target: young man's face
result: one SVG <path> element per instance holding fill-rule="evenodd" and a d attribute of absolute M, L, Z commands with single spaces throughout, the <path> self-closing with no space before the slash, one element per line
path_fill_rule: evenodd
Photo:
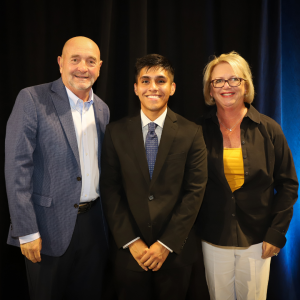
<path fill-rule="evenodd" d="M 169 97 L 175 93 L 176 86 L 170 73 L 162 68 L 157 68 L 153 67 L 149 69 L 145 66 L 140 72 L 136 80 L 137 81 L 134 85 L 134 90 L 136 94 L 139 98 L 141 103 L 141 108 L 147 117 L 154 116 L 159 117 L 166 109 Z"/>

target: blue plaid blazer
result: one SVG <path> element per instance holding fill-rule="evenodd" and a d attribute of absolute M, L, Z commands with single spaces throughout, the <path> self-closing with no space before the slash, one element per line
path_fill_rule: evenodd
<path fill-rule="evenodd" d="M 79 155 L 75 131 L 69 101 L 64 84 L 61 78 L 53 82 L 23 89 L 18 96 L 7 124 L 5 144 L 5 170 L 6 186 L 11 220 L 11 224 L 9 229 L 8 244 L 19 246 L 19 237 L 34 233 L 39 231 L 42 239 L 42 249 L 41 253 L 52 256 L 60 256 L 66 251 L 71 239 L 77 216 L 77 210 L 74 205 L 79 204 L 81 191 L 81 173 Z M 98 139 L 98 156 L 99 170 L 101 170 L 100 162 L 101 147 L 106 125 L 109 121 L 109 110 L 106 104 L 94 94 L 94 108 Z M 107 234 L 105 219 L 102 212 L 103 225 Z"/>

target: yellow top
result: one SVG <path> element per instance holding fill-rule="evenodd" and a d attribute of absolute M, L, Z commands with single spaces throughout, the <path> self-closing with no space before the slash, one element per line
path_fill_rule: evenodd
<path fill-rule="evenodd" d="M 242 153 L 242 148 L 224 148 L 223 155 L 223 159 L 225 176 L 232 191 L 233 192 L 241 187 L 244 183 L 244 167 Z"/>

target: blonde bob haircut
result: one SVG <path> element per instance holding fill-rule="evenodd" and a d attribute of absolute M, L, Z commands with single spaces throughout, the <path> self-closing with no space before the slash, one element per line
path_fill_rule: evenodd
<path fill-rule="evenodd" d="M 236 76 L 243 78 L 245 81 L 246 93 L 244 97 L 244 102 L 252 103 L 254 98 L 254 87 L 252 79 L 252 74 L 249 65 L 246 60 L 242 57 L 236 52 L 233 51 L 227 54 L 223 54 L 218 57 L 214 56 L 212 60 L 208 63 L 204 69 L 203 87 L 204 85 L 203 91 L 206 105 L 215 105 L 215 101 L 210 95 L 210 91 L 212 87 L 211 80 L 211 75 L 213 71 L 215 66 L 223 62 L 228 63 L 232 68 Z"/>

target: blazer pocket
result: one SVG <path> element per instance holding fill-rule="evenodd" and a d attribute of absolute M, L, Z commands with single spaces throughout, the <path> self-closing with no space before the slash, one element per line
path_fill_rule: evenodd
<path fill-rule="evenodd" d="M 186 158 L 186 154 L 183 152 L 181 153 L 177 153 L 169 155 L 166 157 L 166 161 L 175 160 L 182 160 Z"/>
<path fill-rule="evenodd" d="M 32 199 L 34 203 L 34 204 L 45 207 L 50 207 L 52 202 L 52 198 L 43 196 L 42 195 L 34 194 L 32 195 Z"/>

